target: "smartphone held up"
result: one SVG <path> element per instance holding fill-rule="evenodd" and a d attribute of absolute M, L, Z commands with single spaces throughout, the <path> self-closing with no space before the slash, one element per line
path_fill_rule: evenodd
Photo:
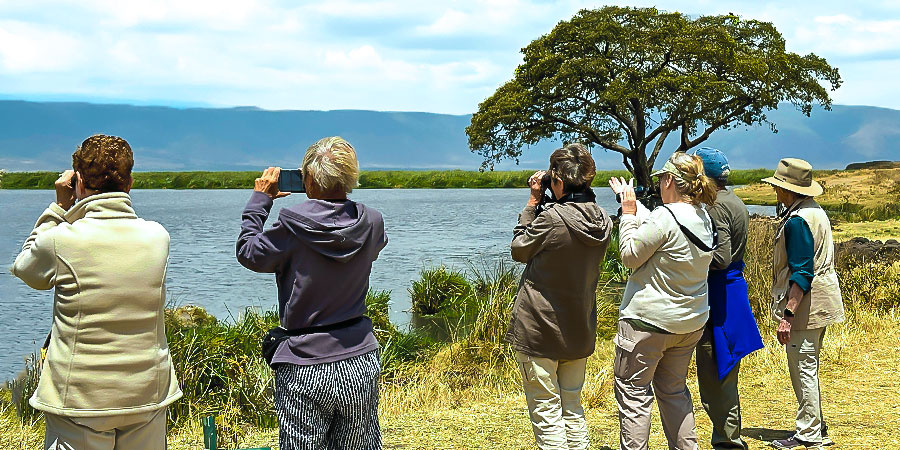
<path fill-rule="evenodd" d="M 303 180 L 302 171 L 299 169 L 281 169 L 278 181 L 278 188 L 280 192 L 301 193 L 305 192 L 305 186 Z"/>

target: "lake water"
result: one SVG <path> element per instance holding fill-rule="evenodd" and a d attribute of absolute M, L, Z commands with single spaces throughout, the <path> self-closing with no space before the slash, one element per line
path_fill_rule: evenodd
<path fill-rule="evenodd" d="M 357 190 L 350 197 L 383 212 L 389 243 L 373 266 L 371 288 L 392 291 L 391 319 L 398 324 L 408 324 L 409 295 L 407 290 L 422 268 L 442 264 L 466 271 L 472 264 L 494 264 L 500 257 L 509 260 L 509 245 L 518 214 L 528 199 L 528 189 L 479 189 L 411 190 Z M 246 190 L 135 190 L 132 194 L 134 207 L 140 217 L 162 223 L 172 236 L 167 284 L 169 303 L 199 305 L 221 318 L 239 314 L 247 305 L 273 309 L 276 303 L 274 275 L 253 273 L 238 264 L 234 256 L 235 241 L 240 228 L 240 215 L 250 193 Z M 10 274 L 7 268 L 14 260 L 38 216 L 54 198 L 53 190 L 0 190 L 0 309 L 3 313 L 0 323 L 0 381 L 13 377 L 23 366 L 23 359 L 42 344 L 51 323 L 52 291 L 35 291 Z M 611 190 L 597 188 L 598 202 L 612 214 L 618 208 Z M 305 196 L 296 194 L 276 201 L 272 216 L 277 218 L 277 210 L 304 200 Z M 751 207 L 752 212 L 772 215 L 772 207 Z"/>

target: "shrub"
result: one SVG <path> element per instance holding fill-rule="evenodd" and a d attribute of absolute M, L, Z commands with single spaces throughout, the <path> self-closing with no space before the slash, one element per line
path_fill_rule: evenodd
<path fill-rule="evenodd" d="M 398 332 L 396 328 L 389 318 L 390 295 L 390 291 L 377 291 L 370 289 L 366 296 L 365 302 L 367 310 L 367 315 L 373 322 L 374 333 L 378 341 L 382 343 L 386 342 L 388 338 Z"/>
<path fill-rule="evenodd" d="M 622 283 L 626 282 L 631 272 L 624 264 L 621 259 L 619 233 L 618 225 L 612 231 L 610 241 L 605 254 L 604 260 L 601 267 L 600 278 L 600 283 L 605 283 L 609 282 L 616 283 Z"/>
<path fill-rule="evenodd" d="M 411 308 L 413 312 L 425 315 L 435 315 L 439 314 L 449 317 L 459 317 L 464 313 L 472 296 L 472 287 L 461 272 L 442 266 L 435 268 L 423 269 L 418 280 L 414 281 L 409 291 L 411 296 Z"/>
<path fill-rule="evenodd" d="M 838 271 L 840 285 L 845 308 L 848 314 L 853 315 L 860 311 L 866 311 L 878 314 L 888 313 L 900 306 L 900 263 L 889 264 L 856 260 L 855 262 L 846 265 L 846 269 Z"/>
<path fill-rule="evenodd" d="M 772 268 L 773 260 L 773 242 L 777 224 L 773 219 L 764 217 L 753 217 L 750 222 L 746 250 L 744 259 L 745 263 L 744 275 L 748 286 L 748 291 L 751 307 L 762 332 L 774 330 L 775 325 L 771 319 L 771 288 L 773 276 Z"/>
<path fill-rule="evenodd" d="M 252 308 L 248 308 L 231 323 L 205 319 L 195 310 L 186 316 L 194 317 L 201 316 L 201 321 L 183 321 L 178 309 L 166 311 L 166 329 L 169 346 L 178 379 L 184 396 L 178 401 L 169 406 L 169 416 L 176 426 L 183 424 L 188 420 L 214 414 L 221 415 L 223 426 L 220 432 L 227 443 L 230 437 L 243 436 L 243 424 L 250 424 L 260 427 L 274 427 L 277 421 L 273 411 L 273 382 L 271 370 L 262 358 L 260 352 L 260 342 L 267 330 L 280 324 L 276 311 L 261 312 Z"/>
<path fill-rule="evenodd" d="M 480 269 L 473 266 L 471 270 L 475 295 L 472 326 L 471 330 L 466 336 L 466 347 L 470 349 L 489 349 L 493 356 L 499 356 L 506 353 L 509 346 L 503 340 L 507 328 L 511 319 L 511 310 L 518 288 L 521 273 L 516 266 L 509 263 L 499 258 L 493 266 L 482 265 Z"/>
<path fill-rule="evenodd" d="M 28 402 L 36 390 L 41 372 L 41 359 L 40 354 L 36 353 L 26 358 L 24 370 L 13 380 L 6 383 L 5 389 L 10 391 L 11 395 L 11 403 L 15 408 L 17 415 L 24 425 L 34 425 L 41 417 L 41 413 L 33 408 Z"/>
<path fill-rule="evenodd" d="M 404 369 L 415 363 L 423 361 L 435 351 L 439 346 L 437 342 L 425 333 L 417 330 L 406 332 L 396 331 L 389 335 L 385 341 L 381 341 L 381 356 L 380 361 L 382 377 L 387 380 L 393 379 Z"/>

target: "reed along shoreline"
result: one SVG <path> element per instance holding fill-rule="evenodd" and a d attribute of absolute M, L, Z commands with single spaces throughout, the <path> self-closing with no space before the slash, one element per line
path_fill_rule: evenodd
<path fill-rule="evenodd" d="M 436 189 L 459 188 L 475 189 L 482 188 L 526 188 L 528 179 L 535 170 L 499 171 L 456 170 L 362 170 L 359 179 L 359 189 Z M 134 172 L 134 189 L 252 189 L 256 179 L 262 171 L 188 171 L 184 172 Z M 52 189 L 59 173 L 48 171 L 33 172 L 8 172 L 3 175 L 0 189 Z M 771 174 L 769 169 L 734 170 L 728 181 L 734 185 L 752 184 Z M 632 177 L 626 170 L 607 170 L 597 172 L 593 185 L 597 187 L 605 186 L 610 177 Z"/>

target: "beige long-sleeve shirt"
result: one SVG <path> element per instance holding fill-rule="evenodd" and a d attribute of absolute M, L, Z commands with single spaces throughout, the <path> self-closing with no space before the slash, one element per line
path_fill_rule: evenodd
<path fill-rule="evenodd" d="M 707 276 L 713 253 L 702 251 L 692 244 L 680 229 L 672 216 L 662 205 L 651 212 L 638 202 L 637 215 L 623 215 L 620 222 L 620 253 L 623 263 L 634 271 L 627 282 L 620 309 L 620 319 L 633 319 L 642 321 L 672 333 L 683 334 L 695 331 L 703 327 L 709 316 Z M 711 245 L 713 240 L 712 222 L 702 207 L 684 203 L 671 203 L 666 205 L 677 216 L 679 221 L 703 241 Z"/>

